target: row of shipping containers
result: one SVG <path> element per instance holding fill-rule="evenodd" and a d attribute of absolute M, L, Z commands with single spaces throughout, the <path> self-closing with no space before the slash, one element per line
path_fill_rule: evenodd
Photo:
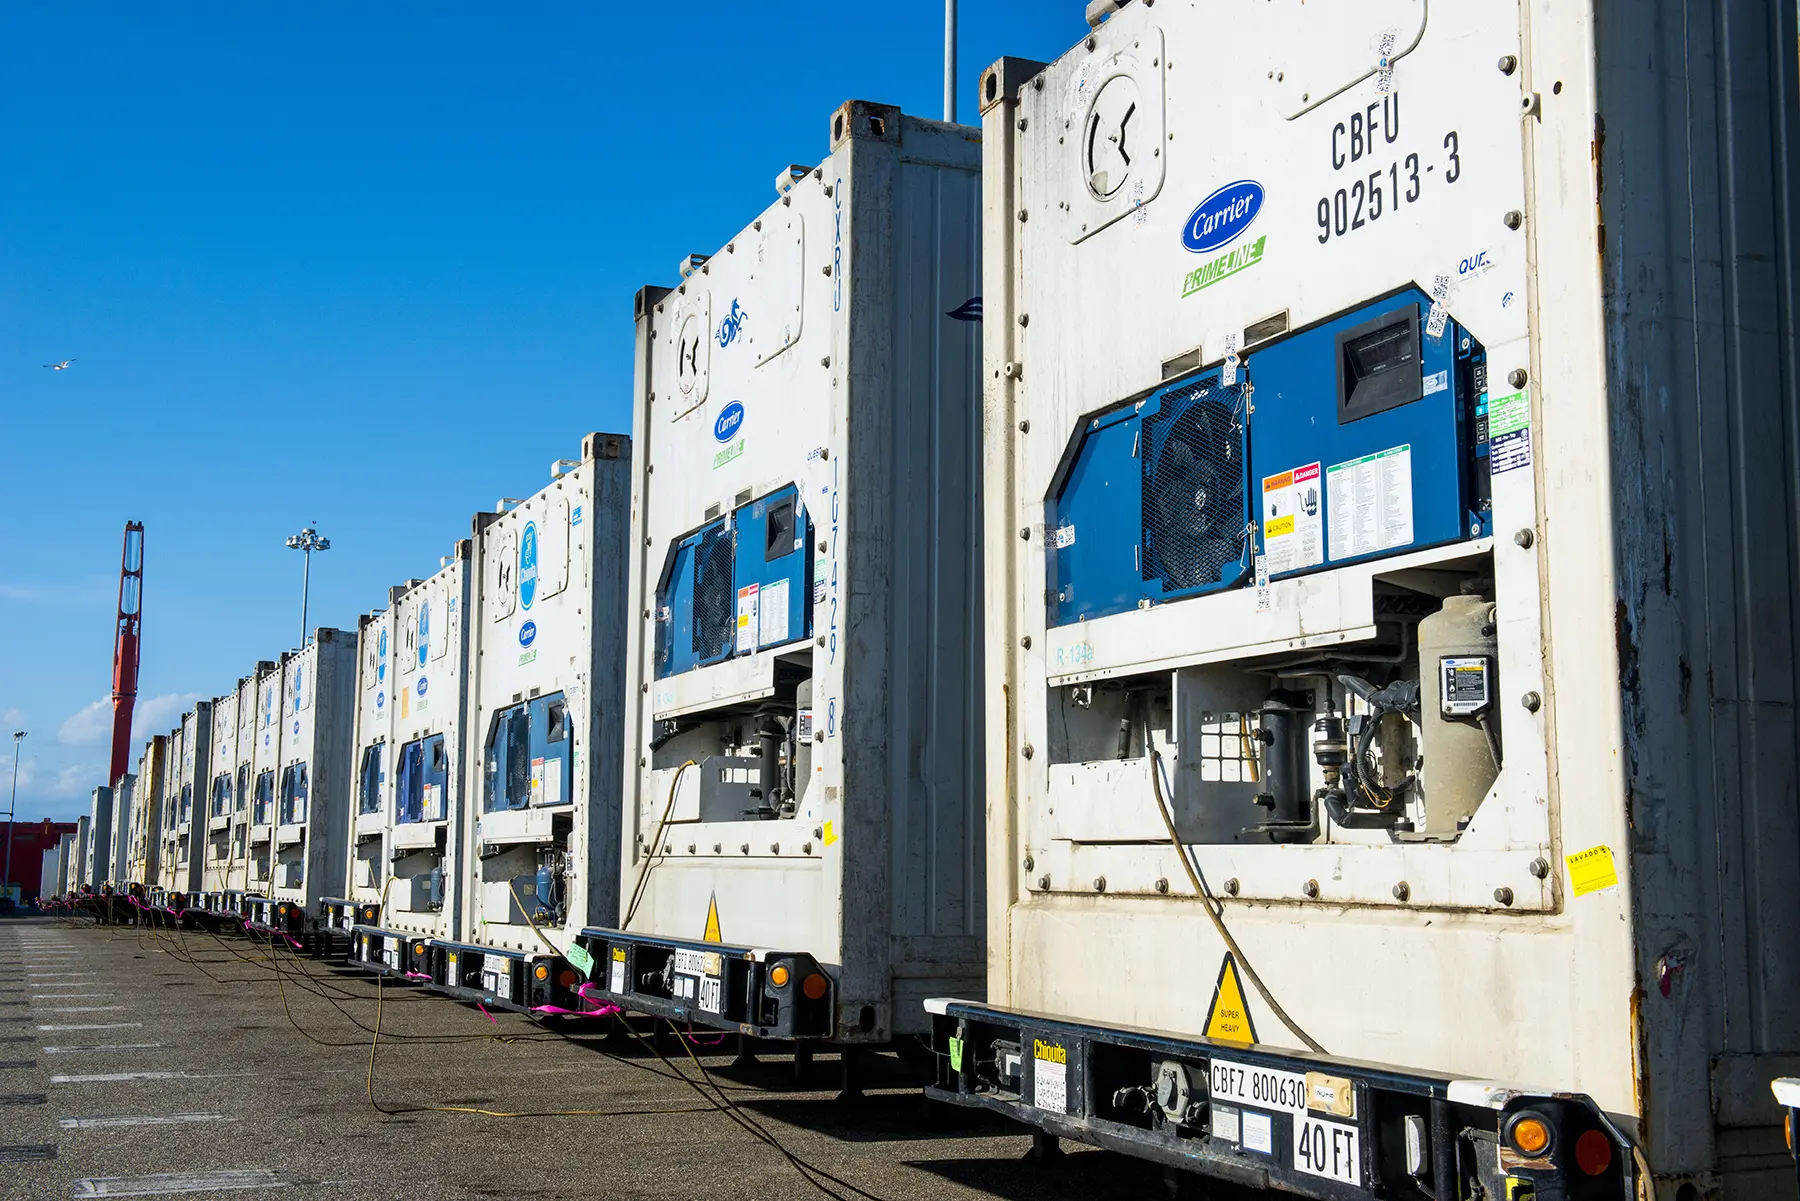
<path fill-rule="evenodd" d="M 591 435 L 533 496 L 478 515 L 433 576 L 401 583 L 352 630 L 325 629 L 189 713 L 112 788 L 103 862 L 166 917 L 235 924 L 465 999 L 550 1015 L 609 1006 L 776 1043 L 926 1047 L 931 1097 L 1194 1172 L 1319 1197 L 1761 1197 L 1792 1186 L 1769 1080 L 1800 1067 L 1800 804 L 1796 803 L 1797 333 L 1795 12 L 1776 0 L 1592 5 L 1101 1 L 1054 62 L 1002 59 L 980 77 L 980 130 L 854 101 L 831 114 L 824 159 L 780 173 L 774 200 L 674 283 L 637 294 L 633 433 Z"/>

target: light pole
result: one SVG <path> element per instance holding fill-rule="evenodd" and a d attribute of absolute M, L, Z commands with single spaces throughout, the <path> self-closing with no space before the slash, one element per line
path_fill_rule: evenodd
<path fill-rule="evenodd" d="M 956 87 L 957 61 L 957 0 L 946 0 L 944 66 L 944 121 L 955 124 L 957 117 Z"/>
<path fill-rule="evenodd" d="M 16 798 L 17 780 L 20 749 L 27 732 L 20 730 L 13 733 L 15 752 L 10 800 L 9 805 L 4 867 L 3 873 L 4 879 L 0 881 L 9 897 L 11 888 L 10 863 L 14 827 L 16 823 Z"/>
<path fill-rule="evenodd" d="M 310 554 L 316 550 L 322 552 L 330 549 L 330 540 L 319 535 L 310 525 L 286 540 L 286 547 L 304 552 L 302 621 L 300 647 L 304 648 L 307 643 L 307 615 L 310 573 Z"/>

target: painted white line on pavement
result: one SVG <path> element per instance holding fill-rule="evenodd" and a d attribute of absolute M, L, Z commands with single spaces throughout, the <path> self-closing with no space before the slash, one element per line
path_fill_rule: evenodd
<path fill-rule="evenodd" d="M 274 1171 L 266 1169 L 251 1169 L 204 1172 L 163 1173 L 137 1178 L 89 1178 L 76 1181 L 72 1196 L 77 1199 L 144 1196 L 219 1191 L 287 1188 L 289 1183 L 278 1179 Z"/>
<path fill-rule="evenodd" d="M 249 1072 L 230 1072 L 204 1073 L 181 1070 L 155 1071 L 53 1075 L 49 1077 L 49 1083 L 55 1085 L 199 1079 L 212 1079 L 249 1076 L 254 1074 Z"/>
<path fill-rule="evenodd" d="M 180 1113 L 168 1115 L 127 1115 L 66 1118 L 60 1120 L 59 1125 L 64 1128 L 75 1129 L 102 1129 L 172 1125 L 192 1123 L 230 1121 L 238 1120 L 215 1113 Z"/>

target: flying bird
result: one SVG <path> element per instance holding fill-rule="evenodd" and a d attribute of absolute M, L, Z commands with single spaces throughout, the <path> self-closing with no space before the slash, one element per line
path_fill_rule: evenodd
<path fill-rule="evenodd" d="M 61 371 L 67 369 L 76 359 L 70 358 L 56 363 L 43 365 L 47 368 L 56 371 Z"/>

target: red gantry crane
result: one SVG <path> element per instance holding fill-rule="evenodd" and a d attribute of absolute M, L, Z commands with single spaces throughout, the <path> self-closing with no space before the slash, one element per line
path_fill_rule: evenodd
<path fill-rule="evenodd" d="M 107 785 L 114 785 L 128 771 L 133 711 L 138 685 L 144 527 L 142 522 L 128 521 L 125 525 L 121 567 L 118 612 L 115 634 L 113 701 L 114 711 L 110 766 Z"/>

